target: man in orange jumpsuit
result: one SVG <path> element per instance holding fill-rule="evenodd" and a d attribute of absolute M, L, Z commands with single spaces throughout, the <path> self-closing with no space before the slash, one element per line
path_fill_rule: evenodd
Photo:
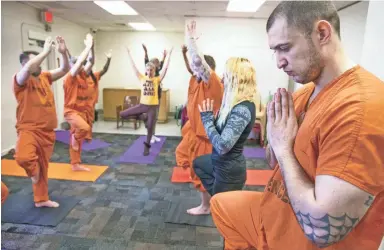
<path fill-rule="evenodd" d="M 95 106 L 98 100 L 99 92 L 99 83 L 100 79 L 107 71 L 109 67 L 111 59 L 111 52 L 107 53 L 107 61 L 105 65 L 102 70 L 97 72 L 93 73 L 92 69 L 89 69 L 89 65 L 93 65 L 95 58 L 92 54 L 92 49 L 89 56 L 89 60 L 85 64 L 84 71 L 88 70 L 86 76 L 87 90 L 85 96 L 87 96 L 87 101 L 84 109 L 80 109 L 80 114 L 82 110 L 83 111 L 82 115 L 87 122 L 90 128 L 85 138 L 88 141 L 92 140 L 92 128 L 95 117 Z M 82 141 L 80 145 L 78 150 L 74 150 L 74 149 L 71 143 L 69 148 L 70 156 L 70 162 L 74 171 L 82 170 L 89 171 L 90 169 L 81 165 L 81 151 Z M 71 129 L 72 133 L 73 133 L 74 129 Z"/>
<path fill-rule="evenodd" d="M 14 77 L 13 81 L 14 89 L 14 93 L 18 104 L 16 112 L 17 120 L 16 126 L 18 137 L 15 154 L 15 159 L 20 166 L 25 169 L 26 173 L 32 179 L 35 207 L 58 207 L 59 203 L 49 200 L 48 193 L 48 167 L 50 158 L 54 148 L 55 136 L 54 128 L 57 128 L 57 119 L 54 98 L 51 88 L 52 83 L 65 75 L 69 69 L 68 59 L 66 55 L 66 46 L 63 37 L 56 37 L 57 47 L 62 59 L 61 67 L 51 71 L 42 71 L 40 66 L 43 61 L 49 54 L 54 47 L 54 42 L 49 36 L 45 42 L 43 52 L 39 53 L 33 52 L 25 52 L 20 55 L 20 61 L 22 68 Z"/>
<path fill-rule="evenodd" d="M 215 72 L 215 62 L 212 57 L 206 55 L 202 57 L 199 54 L 196 43 L 195 30 L 193 32 L 189 34 L 188 43 L 188 51 L 192 60 L 191 67 L 193 74 L 189 82 L 187 111 L 189 120 L 184 126 L 185 134 L 182 141 L 179 145 L 176 152 L 180 155 L 180 151 L 184 152 L 187 150 L 188 159 L 188 163 L 193 184 L 196 189 L 202 192 L 205 191 L 201 182 L 197 175 L 195 174 L 192 166 L 193 160 L 202 155 L 212 153 L 212 146 L 206 134 L 197 105 L 201 103 L 208 98 L 214 101 L 214 112 L 216 113 L 220 108 L 223 96 L 223 86 L 220 79 Z M 189 209 L 187 212 L 192 215 L 199 215 L 209 213 L 209 211 L 203 211 L 202 205 Z M 202 203 L 210 201 L 208 201 L 202 197 Z M 195 24 L 192 28 L 195 29 Z"/>
<path fill-rule="evenodd" d="M 380 115 L 384 109 L 384 83 L 366 70 L 352 62 L 344 52 L 340 39 L 340 20 L 335 6 L 330 1 L 282 1 L 272 13 L 267 22 L 267 30 L 270 48 L 276 52 L 277 66 L 285 71 L 297 82 L 305 85 L 292 95 L 284 89 L 278 90 L 268 108 L 268 119 L 267 132 L 269 145 L 267 157 L 278 165 L 270 164 L 275 170 L 263 193 L 242 191 L 222 193 L 214 196 L 211 201 L 211 209 L 214 221 L 225 240 L 225 249 L 284 249 L 307 250 L 317 249 L 342 250 L 377 250 L 382 240 L 384 229 L 384 126 L 384 116 Z"/>

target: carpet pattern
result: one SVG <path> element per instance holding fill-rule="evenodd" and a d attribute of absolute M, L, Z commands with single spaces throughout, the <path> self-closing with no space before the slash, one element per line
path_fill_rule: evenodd
<path fill-rule="evenodd" d="M 129 164 L 119 164 L 115 162 L 139 136 L 136 135 L 106 134 L 94 134 L 94 137 L 111 144 L 110 147 L 82 153 L 83 163 L 88 164 L 109 166 L 108 170 L 94 183 L 56 180 L 49 180 L 49 189 L 51 195 L 75 196 L 82 199 L 57 227 L 48 227 L 2 223 L 2 249 L 136 249 L 181 249 L 186 250 L 223 249 L 223 241 L 216 228 L 199 227 L 186 225 L 164 223 L 167 211 L 171 208 L 171 201 L 178 198 L 197 198 L 198 194 L 190 184 L 172 184 L 170 180 L 172 169 L 176 164 L 174 152 L 181 138 L 168 137 L 161 151 L 153 165 Z M 32 190 L 31 181 L 26 178 L 3 176 L 2 181 L 8 186 L 10 193 L 31 194 Z M 51 158 L 51 162 L 69 162 L 68 145 L 56 141 L 54 152 Z M 268 169 L 265 159 L 247 159 L 247 168 L 252 169 Z M 262 191 L 264 186 L 253 186 L 245 189 L 258 191 Z M 5 155 L 5 159 L 13 159 L 13 155 Z"/>

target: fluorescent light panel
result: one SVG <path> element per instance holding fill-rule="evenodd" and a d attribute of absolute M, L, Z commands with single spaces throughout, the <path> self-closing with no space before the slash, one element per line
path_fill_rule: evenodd
<path fill-rule="evenodd" d="M 265 0 L 230 0 L 227 6 L 227 11 L 230 12 L 255 12 L 264 4 Z"/>
<path fill-rule="evenodd" d="M 128 23 L 130 26 L 136 30 L 147 31 L 152 31 L 157 30 L 149 23 Z"/>
<path fill-rule="evenodd" d="M 130 6 L 124 1 L 94 1 L 94 3 L 105 10 L 113 15 L 138 15 L 138 13 Z"/>

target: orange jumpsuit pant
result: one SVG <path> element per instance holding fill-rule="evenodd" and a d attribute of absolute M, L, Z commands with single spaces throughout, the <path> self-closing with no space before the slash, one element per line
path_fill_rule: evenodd
<path fill-rule="evenodd" d="M 81 113 L 80 112 L 72 111 L 73 112 L 68 112 L 65 116 L 66 121 L 70 124 L 71 128 L 70 133 L 71 134 L 70 139 L 69 149 L 70 157 L 70 164 L 77 164 L 81 163 L 81 157 L 82 145 L 85 139 L 90 140 L 92 139 L 92 120 L 90 116 L 89 119 L 85 112 Z M 72 136 L 73 134 L 79 145 L 79 150 L 75 151 L 72 146 Z"/>
<path fill-rule="evenodd" d="M 264 234 L 261 229 L 261 220 L 259 215 L 262 192 L 240 191 L 230 192 L 220 193 L 213 196 L 210 201 L 211 207 L 211 211 L 214 222 L 218 230 L 225 239 L 224 246 L 224 250 L 235 250 L 233 249 L 245 250 L 256 249 L 255 246 L 257 246 L 257 250 L 267 249 L 263 243 L 266 242 L 264 238 Z"/>
<path fill-rule="evenodd" d="M 1 183 L 1 204 L 3 204 L 7 198 L 9 194 L 9 191 L 6 185 L 2 182 Z"/>
<path fill-rule="evenodd" d="M 187 139 L 188 135 L 189 132 L 190 134 L 191 126 L 189 120 L 183 127 L 181 133 L 183 138 L 179 145 L 177 146 L 176 151 L 176 160 L 177 166 L 187 168 L 187 167 L 191 167 L 189 164 L 189 143 Z"/>
<path fill-rule="evenodd" d="M 192 180 L 194 187 L 203 193 L 205 190 L 200 179 L 195 173 L 193 167 L 193 161 L 198 157 L 203 155 L 212 153 L 212 145 L 208 139 L 204 137 L 197 136 L 191 128 L 178 146 L 175 152 L 180 152 L 183 148 L 188 150 L 186 155 L 188 158 L 188 163 L 187 167 L 189 167 L 190 172 L 190 176 Z M 187 124 L 184 126 L 187 126 L 188 122 Z"/>
<path fill-rule="evenodd" d="M 48 191 L 48 171 L 49 161 L 53 152 L 54 148 L 55 138 L 55 131 L 49 131 L 37 130 L 31 131 L 23 130 L 18 132 L 18 139 L 16 147 L 15 158 L 16 162 L 25 170 L 27 175 L 30 177 L 34 176 L 38 173 L 40 173 L 39 181 L 35 184 L 33 184 L 34 202 L 41 202 L 49 200 Z"/>

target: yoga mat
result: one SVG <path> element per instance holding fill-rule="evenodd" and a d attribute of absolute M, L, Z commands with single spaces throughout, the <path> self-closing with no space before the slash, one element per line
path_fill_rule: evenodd
<path fill-rule="evenodd" d="M 152 164 L 155 162 L 156 158 L 160 152 L 166 139 L 165 137 L 159 137 L 161 142 L 157 142 L 153 144 L 151 144 L 150 153 L 147 157 L 143 155 L 144 147 L 144 141 L 146 140 L 146 136 L 140 136 L 140 137 L 133 142 L 133 143 L 123 155 L 118 158 L 117 163 L 127 163 L 148 164 Z"/>
<path fill-rule="evenodd" d="M 244 147 L 244 149 L 243 153 L 246 159 L 247 158 L 260 158 L 264 159 L 265 157 L 265 150 L 264 148 L 252 147 Z"/>
<path fill-rule="evenodd" d="M 189 168 L 177 167 L 177 166 L 173 168 L 173 170 L 171 178 L 171 182 L 176 183 L 186 183 L 191 182 L 190 173 L 190 172 Z"/>
<path fill-rule="evenodd" d="M 247 179 L 245 185 L 252 186 L 266 186 L 273 173 L 273 171 L 271 170 L 252 170 L 248 169 L 247 172 Z M 191 182 L 189 169 L 185 169 L 181 167 L 175 167 L 174 166 L 173 171 L 171 178 L 171 182 L 174 183 L 187 183 Z"/>
<path fill-rule="evenodd" d="M 98 139 L 92 139 L 90 142 L 84 141 L 82 146 L 82 150 L 86 151 L 90 151 L 98 149 L 105 148 L 110 146 L 110 144 Z M 70 131 L 66 130 L 62 130 L 58 131 L 54 131 L 56 132 L 56 140 L 69 145 L 70 139 Z"/>
<path fill-rule="evenodd" d="M 69 213 L 76 205 L 80 200 L 73 197 L 57 197 L 51 196 L 50 199 L 59 203 L 60 206 L 57 208 L 37 208 L 34 206 L 33 195 L 12 194 L 12 192 L 2 206 L 1 220 L 3 223 L 26 224 L 42 226 L 57 226 Z"/>
<path fill-rule="evenodd" d="M 76 181 L 89 181 L 94 182 L 107 170 L 108 166 L 83 165 L 90 168 L 91 170 L 90 172 L 82 171 L 72 171 L 71 164 L 61 163 L 49 163 L 48 174 L 48 178 L 51 179 L 69 180 Z M 1 175 L 14 176 L 27 177 L 24 169 L 19 166 L 15 160 L 7 160 L 5 159 L 1 161 Z"/>
<path fill-rule="evenodd" d="M 257 170 L 251 169 L 253 170 L 248 169 L 247 172 L 247 179 L 245 185 L 252 186 L 264 186 L 268 184 L 268 182 L 272 176 L 273 174 L 273 170 Z"/>
<path fill-rule="evenodd" d="M 215 227 L 214 223 L 212 219 L 211 215 L 201 215 L 197 216 L 189 215 L 186 211 L 191 208 L 196 207 L 200 204 L 199 200 L 193 199 L 194 200 L 182 199 L 184 200 L 172 202 L 171 207 L 167 214 L 166 218 L 165 223 L 180 224 L 184 224 L 197 226 L 208 227 Z"/>

